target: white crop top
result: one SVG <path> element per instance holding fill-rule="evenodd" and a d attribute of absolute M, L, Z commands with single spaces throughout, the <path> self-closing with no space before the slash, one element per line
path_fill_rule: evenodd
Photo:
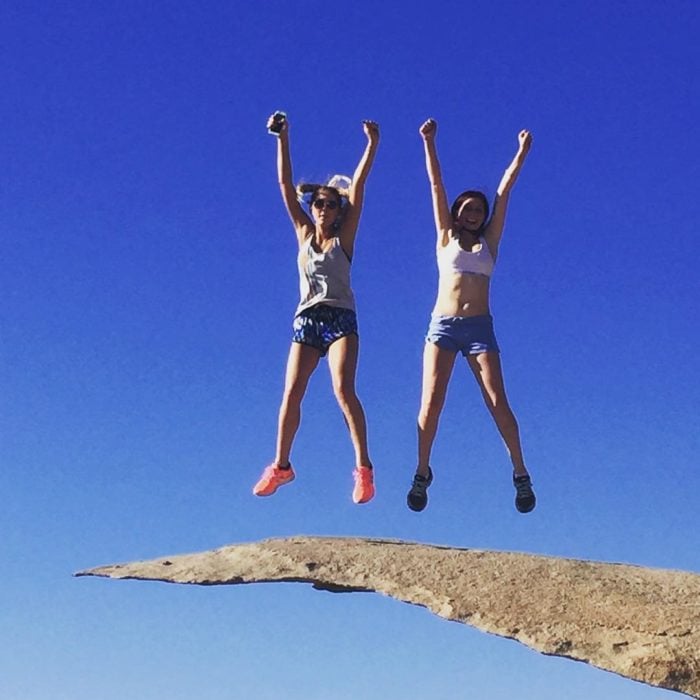
<path fill-rule="evenodd" d="M 476 252 L 466 251 L 461 247 L 457 238 L 451 236 L 447 245 L 443 246 L 438 245 L 437 252 L 437 261 L 440 274 L 476 274 L 491 277 L 495 262 L 486 242 L 482 235 L 479 239 L 481 246 Z"/>

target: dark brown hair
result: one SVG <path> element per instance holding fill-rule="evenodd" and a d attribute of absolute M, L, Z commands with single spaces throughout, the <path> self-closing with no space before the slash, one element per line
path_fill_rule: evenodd
<path fill-rule="evenodd" d="M 484 221 L 481 228 L 484 228 L 489 218 L 489 214 L 490 210 L 488 198 L 486 196 L 483 192 L 475 190 L 468 190 L 459 194 L 453 203 L 450 210 L 453 221 L 457 218 L 461 206 L 464 200 L 471 198 L 481 199 L 485 212 Z"/>

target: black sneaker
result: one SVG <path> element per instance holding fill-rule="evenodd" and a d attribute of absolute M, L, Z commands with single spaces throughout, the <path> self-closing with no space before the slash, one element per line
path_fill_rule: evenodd
<path fill-rule="evenodd" d="M 513 483 L 516 490 L 515 507 L 521 513 L 527 513 L 533 510 L 536 504 L 536 498 L 532 486 L 531 480 L 529 475 L 524 475 L 519 477 L 513 476 Z"/>
<path fill-rule="evenodd" d="M 419 512 L 423 510 L 427 505 L 428 500 L 427 489 L 431 484 L 433 480 L 432 470 L 429 468 L 427 478 L 417 474 L 414 477 L 412 486 L 407 496 L 407 505 L 412 511 Z"/>

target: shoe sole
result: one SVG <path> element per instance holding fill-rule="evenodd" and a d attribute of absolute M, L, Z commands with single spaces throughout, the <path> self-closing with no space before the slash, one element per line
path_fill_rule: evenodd
<path fill-rule="evenodd" d="M 273 495 L 282 486 L 289 484 L 295 480 L 295 475 L 292 475 L 291 478 L 277 484 L 273 490 L 265 493 L 257 493 L 254 489 L 252 494 L 258 497 L 267 497 Z"/>
<path fill-rule="evenodd" d="M 354 496 L 353 497 L 353 502 L 358 505 L 364 504 L 370 501 L 374 498 L 374 494 L 373 492 L 370 496 L 360 500 L 356 500 Z"/>
<path fill-rule="evenodd" d="M 407 505 L 410 510 L 414 512 L 422 512 L 427 506 L 427 500 L 426 503 L 419 506 L 416 506 L 407 500 Z"/>

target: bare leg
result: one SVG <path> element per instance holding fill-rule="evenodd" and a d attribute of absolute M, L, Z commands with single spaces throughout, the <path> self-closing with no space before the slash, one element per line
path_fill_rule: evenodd
<path fill-rule="evenodd" d="M 286 466 L 289 462 L 289 456 L 294 438 L 301 420 L 301 404 L 311 375 L 316 368 L 321 356 L 318 350 L 310 346 L 298 343 L 292 343 L 288 358 L 284 392 L 279 412 L 275 463 L 280 466 Z"/>
<path fill-rule="evenodd" d="M 447 388 L 454 364 L 456 353 L 439 347 L 433 343 L 426 342 L 424 347 L 423 364 L 422 397 L 417 423 L 418 427 L 418 461 L 417 474 L 427 478 L 431 451 L 437 430 L 440 415 L 444 404 Z"/>
<path fill-rule="evenodd" d="M 371 466 L 368 450 L 366 421 L 364 411 L 355 389 L 355 381 L 359 350 L 359 340 L 358 335 L 352 334 L 336 340 L 329 348 L 328 360 L 334 392 L 348 428 L 355 453 L 356 466 Z"/>
<path fill-rule="evenodd" d="M 528 474 L 523 457 L 517 421 L 510 407 L 506 396 L 499 353 L 490 351 L 468 356 L 468 362 L 481 389 L 483 397 L 488 408 L 504 441 L 512 463 L 515 476 L 520 476 Z"/>

